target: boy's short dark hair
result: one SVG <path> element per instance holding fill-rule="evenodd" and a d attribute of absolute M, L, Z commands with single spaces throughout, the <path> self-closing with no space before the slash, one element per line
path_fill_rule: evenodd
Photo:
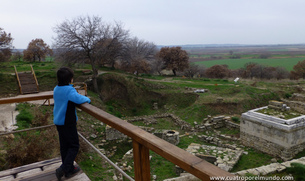
<path fill-rule="evenodd" d="M 73 70 L 67 67 L 63 67 L 61 68 L 57 71 L 57 75 L 58 85 L 60 86 L 64 85 L 68 85 L 70 84 L 72 79 L 74 76 Z"/>

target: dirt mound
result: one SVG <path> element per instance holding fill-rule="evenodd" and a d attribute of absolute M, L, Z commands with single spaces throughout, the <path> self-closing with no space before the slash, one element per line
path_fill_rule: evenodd
<path fill-rule="evenodd" d="M 103 74 L 98 78 L 98 82 L 99 88 L 101 92 L 103 101 L 106 105 L 110 105 L 118 109 L 122 112 L 126 112 L 126 110 L 133 112 L 146 109 L 146 110 L 151 109 L 154 103 L 158 103 L 158 107 L 161 108 L 165 105 L 173 105 L 181 107 L 186 107 L 192 104 L 196 101 L 198 95 L 191 93 L 162 93 L 154 91 L 151 86 L 150 86 L 143 80 L 132 78 L 127 78 L 121 75 L 115 74 Z"/>

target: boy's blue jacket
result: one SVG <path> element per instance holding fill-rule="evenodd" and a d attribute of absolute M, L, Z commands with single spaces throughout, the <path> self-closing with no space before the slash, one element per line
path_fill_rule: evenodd
<path fill-rule="evenodd" d="M 54 108 L 53 110 L 54 120 L 53 120 L 55 125 L 66 125 L 68 121 L 74 123 L 75 125 L 78 118 L 77 117 L 75 108 L 75 104 L 81 104 L 86 102 L 89 103 L 91 102 L 89 98 L 78 93 L 75 88 L 73 88 L 71 84 L 70 85 L 58 86 L 57 85 L 54 89 L 53 95 L 54 101 Z"/>

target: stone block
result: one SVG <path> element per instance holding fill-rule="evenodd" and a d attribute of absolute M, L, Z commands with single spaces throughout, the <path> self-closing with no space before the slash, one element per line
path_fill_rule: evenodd
<path fill-rule="evenodd" d="M 218 164 L 217 166 L 223 170 L 228 171 L 230 170 L 230 166 L 229 166 L 225 164 Z"/>
<path fill-rule="evenodd" d="M 265 167 L 259 167 L 255 169 L 261 174 L 259 175 L 267 175 L 268 173 Z"/>
<path fill-rule="evenodd" d="M 248 169 L 247 172 L 254 175 L 259 175 L 261 173 L 259 172 L 255 169 Z"/>
<path fill-rule="evenodd" d="M 248 170 L 245 170 L 241 171 L 235 173 L 240 176 L 245 176 L 248 172 L 249 174 Z"/>
<path fill-rule="evenodd" d="M 167 141 L 172 144 L 175 145 L 179 144 L 180 140 L 179 136 L 179 132 L 174 130 L 166 130 L 163 132 L 162 139 L 166 141 Z"/>

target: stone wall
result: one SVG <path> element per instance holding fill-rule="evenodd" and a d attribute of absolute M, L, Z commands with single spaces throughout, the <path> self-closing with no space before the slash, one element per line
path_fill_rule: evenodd
<path fill-rule="evenodd" d="M 301 157 L 303 158 L 296 159 L 290 160 L 292 161 L 288 161 L 281 163 L 274 163 L 267 165 L 255 168 L 253 168 L 236 172 L 235 174 L 241 176 L 246 176 L 246 174 L 261 175 L 266 175 L 280 172 L 284 171 L 287 167 L 291 167 L 291 163 L 297 163 L 304 164 L 305 166 L 305 157 Z"/>
<path fill-rule="evenodd" d="M 106 140 L 112 140 L 123 139 L 127 138 L 127 136 L 119 131 L 115 129 L 108 125 L 106 127 Z"/>
<path fill-rule="evenodd" d="M 304 102 L 294 101 L 290 101 L 284 100 L 287 105 L 289 105 L 290 108 L 299 112 L 303 114 L 305 114 L 305 104 Z"/>
<path fill-rule="evenodd" d="M 144 122 L 146 125 L 155 124 L 157 123 L 157 119 L 164 118 L 170 118 L 170 120 L 174 122 L 177 126 L 180 126 L 182 130 L 186 130 L 189 131 L 193 130 L 193 127 L 188 123 L 182 120 L 178 117 L 172 114 L 159 114 L 157 115 L 152 115 L 139 117 L 131 119 L 128 119 L 127 122 L 131 122 L 129 123 L 140 121 Z M 163 132 L 167 132 L 171 130 L 155 130 L 154 128 L 148 127 L 139 126 L 140 128 L 157 136 L 175 145 L 179 144 L 179 132 L 172 130 L 176 133 L 174 134 L 169 134 Z M 125 139 L 127 136 L 113 128 L 107 125 L 106 128 L 106 140 L 108 140 Z"/>
<path fill-rule="evenodd" d="M 295 93 L 290 98 L 289 100 L 285 99 L 282 99 L 282 101 L 286 104 L 292 109 L 297 111 L 303 114 L 305 114 L 305 96 L 301 94 Z"/>
<path fill-rule="evenodd" d="M 240 125 L 232 122 L 228 120 L 225 120 L 225 126 L 230 129 L 230 128 L 235 129 L 240 129 Z"/>
<path fill-rule="evenodd" d="M 142 121 L 147 123 L 148 124 L 153 124 L 154 121 L 156 121 L 156 119 L 165 118 L 170 118 L 176 125 L 181 127 L 182 131 L 183 130 L 191 131 L 193 128 L 190 124 L 184 121 L 177 116 L 173 115 L 174 114 L 164 113 L 166 114 L 161 114 L 145 116 L 141 117 L 127 119 L 127 121 L 131 123 L 133 122 Z"/>
<path fill-rule="evenodd" d="M 231 117 L 219 116 L 215 116 L 217 117 L 211 117 L 205 118 L 202 124 L 198 125 L 195 126 L 196 129 L 200 131 L 206 130 L 210 130 L 217 129 L 224 127 L 231 129 L 239 129 L 240 127 L 240 125 L 232 122 L 230 121 L 231 119 Z"/>

